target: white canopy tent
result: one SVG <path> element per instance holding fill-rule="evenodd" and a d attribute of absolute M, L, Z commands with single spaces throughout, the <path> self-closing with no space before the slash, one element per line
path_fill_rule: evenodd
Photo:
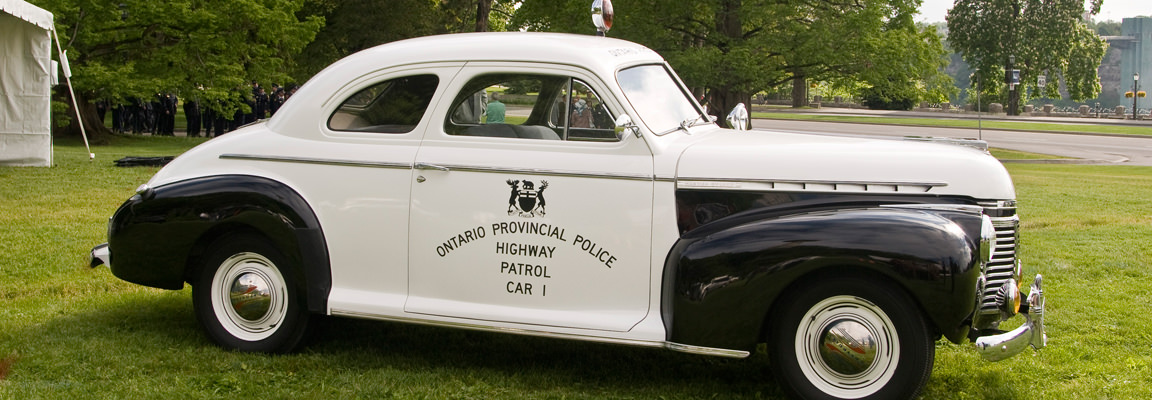
<path fill-rule="evenodd" d="M 21 0 L 0 0 L 0 38 L 0 166 L 51 166 L 53 162 L 50 105 L 52 74 L 55 70 L 51 58 L 51 48 L 53 29 L 53 14 Z"/>

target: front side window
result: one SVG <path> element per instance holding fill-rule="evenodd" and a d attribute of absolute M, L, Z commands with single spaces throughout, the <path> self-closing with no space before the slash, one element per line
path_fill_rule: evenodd
<path fill-rule="evenodd" d="M 330 117 L 328 121 L 329 129 L 340 131 L 372 132 L 381 133 L 409 133 L 418 125 L 427 109 L 438 85 L 438 77 L 434 75 L 417 75 L 387 80 L 364 89 L 347 98 Z"/>
<path fill-rule="evenodd" d="M 456 96 L 445 124 L 445 130 L 449 135 L 530 139 L 582 141 L 617 141 L 612 115 L 596 93 L 586 83 L 570 77 L 553 75 L 521 74 L 486 74 L 472 79 Z"/>
<path fill-rule="evenodd" d="M 688 94 L 673 76 L 671 72 L 661 65 L 643 65 L 622 70 L 617 73 L 617 79 L 627 99 L 639 114 L 639 118 L 654 132 L 661 134 L 670 132 L 686 124 L 691 124 L 698 121 L 707 121 L 696 107 Z"/>

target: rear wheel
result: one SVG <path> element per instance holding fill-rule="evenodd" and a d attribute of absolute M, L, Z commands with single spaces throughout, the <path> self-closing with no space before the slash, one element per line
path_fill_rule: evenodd
<path fill-rule="evenodd" d="M 896 289 L 867 280 L 841 278 L 824 282 L 799 292 L 776 322 L 770 344 L 773 369 L 781 383 L 800 398 L 832 398 L 851 399 L 912 398 L 923 388 L 930 374 L 934 359 L 934 339 L 913 300 Z"/>
<path fill-rule="evenodd" d="M 279 250 L 261 237 L 253 235 L 233 235 L 218 240 L 212 244 L 193 287 L 193 302 L 197 318 L 209 337 L 223 347 L 243 351 L 283 353 L 290 351 L 300 343 L 308 328 L 310 316 L 304 304 L 305 298 L 301 283 L 296 280 L 285 258 Z"/>

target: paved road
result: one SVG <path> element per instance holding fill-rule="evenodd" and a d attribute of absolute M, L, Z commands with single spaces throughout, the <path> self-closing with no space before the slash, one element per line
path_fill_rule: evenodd
<path fill-rule="evenodd" d="M 772 130 L 788 132 L 857 136 L 884 136 L 888 137 L 921 136 L 972 138 L 982 138 L 992 147 L 1078 158 L 1087 163 L 1152 166 L 1152 137 L 1120 137 L 1078 134 L 1065 134 L 1030 132 L 987 130 L 979 131 L 972 129 L 921 127 L 824 122 L 754 119 L 752 127 L 757 130 Z"/>

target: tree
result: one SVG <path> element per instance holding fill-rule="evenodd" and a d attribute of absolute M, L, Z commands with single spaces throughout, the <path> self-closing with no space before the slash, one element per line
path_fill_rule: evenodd
<path fill-rule="evenodd" d="M 445 32 L 444 24 L 445 18 L 437 12 L 439 0 L 374 0 L 354 1 L 332 0 L 308 0 L 300 14 L 323 18 L 327 23 L 316 35 L 316 39 L 304 48 L 300 57 L 302 61 L 294 75 L 298 80 L 303 81 L 339 59 L 361 50 L 385 43 L 413 37 L 431 35 Z"/>
<path fill-rule="evenodd" d="M 126 0 L 117 2 L 93 0 L 33 0 L 37 5 L 54 13 L 57 31 L 69 57 L 73 75 L 72 79 L 84 124 L 96 141 L 101 141 L 111 133 L 97 117 L 94 102 L 100 100 L 121 103 L 130 98 L 149 98 L 162 91 L 184 95 L 194 93 L 220 111 L 229 113 L 243 106 L 243 99 L 236 95 L 245 92 L 249 81 L 282 82 L 288 79 L 294 56 L 311 40 L 324 21 L 319 18 L 297 19 L 295 15 L 304 0 L 180 0 L 168 1 Z"/>
<path fill-rule="evenodd" d="M 449 33 L 477 31 L 504 31 L 517 1 L 503 0 L 308 0 L 300 14 L 322 17 L 327 23 L 316 36 L 316 40 L 307 46 L 300 57 L 303 61 L 294 75 L 302 81 L 334 62 L 355 52 L 389 42 L 415 37 Z"/>
<path fill-rule="evenodd" d="M 934 86 L 921 81 L 938 82 L 944 55 L 938 34 L 915 26 L 912 18 L 916 11 L 916 2 L 907 0 L 855 1 L 831 0 L 706 0 L 691 2 L 672 0 L 651 0 L 643 2 L 615 3 L 616 23 L 609 35 L 642 43 L 663 55 L 676 69 L 689 86 L 708 93 L 711 109 L 726 111 L 739 102 L 749 102 L 752 93 L 791 82 L 795 90 L 794 106 L 804 105 L 809 80 L 828 80 L 847 85 L 863 82 L 865 86 L 890 85 L 894 82 L 921 87 Z M 513 19 L 513 26 L 524 29 L 593 34 L 587 1 L 525 0 Z"/>
<path fill-rule="evenodd" d="M 1106 49 L 1106 43 L 1082 21 L 1082 14 L 1096 15 L 1102 0 L 1092 0 L 1087 11 L 1083 0 L 956 0 L 946 17 L 949 29 L 948 40 L 952 48 L 962 54 L 966 62 L 973 67 L 987 94 L 1007 101 L 1009 115 L 1016 115 L 1019 111 L 1020 93 L 1027 88 L 1036 88 L 1037 76 L 1045 74 L 1049 82 L 1062 81 L 1072 99 L 1077 101 L 1096 97 L 1101 89 L 1097 71 Z M 1020 86 L 1005 95 L 1001 86 L 992 82 L 1005 82 L 1005 70 L 1020 69 Z M 1059 85 L 1047 84 L 1043 97 L 1059 97 Z"/>

